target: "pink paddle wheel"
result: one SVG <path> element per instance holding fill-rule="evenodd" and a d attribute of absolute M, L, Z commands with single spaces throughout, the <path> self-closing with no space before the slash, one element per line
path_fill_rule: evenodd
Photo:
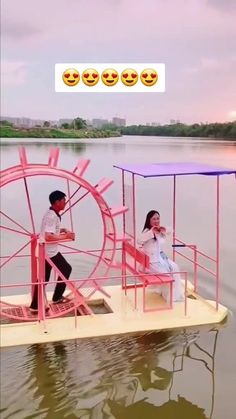
<path fill-rule="evenodd" d="M 90 162 L 86 159 L 80 159 L 72 172 L 58 167 L 59 148 L 51 149 L 48 161 L 46 164 L 28 162 L 24 146 L 19 149 L 20 164 L 1 171 L 1 178 L 0 182 L 1 192 L 12 184 L 17 187 L 23 185 L 25 195 L 20 198 L 27 201 L 27 209 L 31 227 L 26 229 L 18 220 L 16 207 L 21 205 L 21 202 L 11 203 L 14 208 L 14 217 L 7 212 L 1 211 L 1 228 L 5 234 L 14 235 L 16 244 L 20 236 L 25 242 L 19 248 L 9 251 L 7 255 L 2 255 L 0 268 L 3 269 L 17 258 L 29 256 L 30 261 L 29 266 L 30 276 L 20 284 L 9 283 L 9 279 L 1 285 L 1 289 L 16 288 L 18 295 L 20 287 L 31 287 L 31 293 L 38 282 L 39 298 L 38 314 L 32 314 L 26 304 L 10 304 L 8 298 L 1 297 L 0 306 L 0 316 L 22 321 L 43 320 L 47 318 L 59 317 L 72 311 L 76 311 L 82 314 L 91 314 L 92 312 L 88 304 L 89 299 L 97 290 L 109 297 L 103 286 L 109 277 L 109 270 L 116 266 L 114 260 L 118 242 L 124 241 L 124 237 L 118 237 L 114 217 L 125 213 L 129 209 L 124 206 L 110 208 L 103 197 L 103 193 L 112 185 L 113 181 L 107 178 L 103 178 L 94 185 L 85 180 L 83 176 Z M 52 263 L 52 269 L 55 275 L 59 274 L 66 283 L 70 293 L 65 303 L 55 304 L 48 304 L 49 310 L 45 312 L 45 289 L 44 274 L 45 260 L 44 243 L 40 242 L 35 220 L 34 208 L 28 183 L 30 178 L 40 178 L 40 187 L 43 188 L 49 178 L 57 178 L 59 182 L 65 182 L 66 191 L 68 197 L 66 209 L 62 215 L 68 212 L 71 230 L 74 231 L 73 224 L 73 213 L 78 204 L 87 196 L 92 197 L 95 201 L 101 218 L 103 231 L 101 248 L 97 251 L 89 250 L 82 250 L 66 243 L 58 243 L 67 253 L 82 254 L 95 258 L 95 262 L 86 278 L 66 280 Z M 23 254 L 27 249 L 29 249 L 28 255 Z"/>

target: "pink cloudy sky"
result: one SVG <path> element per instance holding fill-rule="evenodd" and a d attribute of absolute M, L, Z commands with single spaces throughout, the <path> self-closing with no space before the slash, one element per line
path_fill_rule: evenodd
<path fill-rule="evenodd" d="M 142 123 L 155 121 L 165 123 L 172 119 L 179 119 L 184 122 L 226 121 L 236 119 L 236 50 L 235 46 L 236 32 L 236 0 L 37 0 L 2 0 L 2 77 L 1 114 L 7 116 L 22 116 L 44 119 L 71 118 L 78 115 L 85 118 L 111 118 L 115 116 L 126 117 L 128 123 Z M 54 93 L 54 65 L 59 62 L 164 62 L 166 66 L 166 92 L 154 94 L 114 94 L 92 93 L 86 94 Z"/>

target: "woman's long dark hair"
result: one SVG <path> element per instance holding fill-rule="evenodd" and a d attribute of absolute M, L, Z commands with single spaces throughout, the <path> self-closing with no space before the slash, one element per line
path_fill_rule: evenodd
<path fill-rule="evenodd" d="M 156 214 L 158 214 L 160 216 L 159 212 L 155 210 L 150 210 L 152 211 L 149 211 L 146 217 L 145 223 L 143 228 L 143 232 L 146 229 L 150 230 L 151 226 L 150 221 L 152 217 Z"/>

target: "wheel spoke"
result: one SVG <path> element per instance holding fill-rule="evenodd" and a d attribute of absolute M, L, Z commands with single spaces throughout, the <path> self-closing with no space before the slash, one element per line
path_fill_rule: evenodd
<path fill-rule="evenodd" d="M 5 265 L 12 259 L 17 255 L 31 243 L 32 239 L 31 239 L 17 251 L 5 261 L 0 265 L 0 269 L 1 268 Z"/>
<path fill-rule="evenodd" d="M 93 253 L 98 252 L 101 250 L 99 249 L 100 250 L 91 251 L 87 250 L 87 251 L 77 248 L 72 247 L 64 244 L 59 244 L 60 246 L 73 251 L 73 253 L 77 253 L 84 254 L 95 257 L 96 258 L 100 258 L 100 256 Z"/>
<path fill-rule="evenodd" d="M 73 226 L 73 220 L 71 208 L 71 199 L 72 197 L 70 195 L 70 184 L 68 179 L 67 181 L 68 197 L 69 206 L 70 214 L 71 229 L 72 233 L 74 231 Z"/>
<path fill-rule="evenodd" d="M 0 225 L 0 228 L 10 231 L 18 233 L 26 236 L 30 236 L 30 233 L 26 233 L 15 229 L 10 228 L 6 226 Z"/>
<path fill-rule="evenodd" d="M 86 196 L 91 192 L 89 191 L 88 191 L 83 195 L 76 201 L 67 208 L 62 214 L 62 216 L 73 207 L 79 202 Z"/>
<path fill-rule="evenodd" d="M 27 199 L 28 206 L 30 214 L 31 221 L 34 234 L 36 232 L 35 227 L 33 216 L 32 208 L 29 194 L 27 182 L 25 176 L 24 178 L 24 182 L 25 188 Z"/>
<path fill-rule="evenodd" d="M 65 203 L 68 203 L 76 194 L 81 188 L 83 186 L 80 185 L 70 197 L 69 195 L 67 202 Z"/>
<path fill-rule="evenodd" d="M 1 214 L 11 221 L 13 223 L 22 229 L 27 233 L 30 235 L 31 233 L 21 225 L 13 219 L 4 213 L 5 212 L 0 211 L 0 215 Z"/>

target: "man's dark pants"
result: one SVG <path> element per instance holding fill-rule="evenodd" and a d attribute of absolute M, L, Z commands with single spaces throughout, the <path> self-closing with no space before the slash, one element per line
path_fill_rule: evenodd
<path fill-rule="evenodd" d="M 51 259 L 51 260 L 60 271 L 66 279 L 68 279 L 71 273 L 72 269 L 71 265 L 69 264 L 60 252 L 59 251 L 56 255 L 49 259 Z M 66 284 L 64 283 L 60 277 L 58 277 L 52 300 L 55 302 L 61 299 L 65 290 L 66 286 Z M 36 285 L 35 284 L 33 298 L 31 303 L 30 308 L 34 309 L 38 309 L 38 286 Z M 45 282 L 49 281 L 52 268 L 50 264 L 46 261 L 45 264 Z"/>

